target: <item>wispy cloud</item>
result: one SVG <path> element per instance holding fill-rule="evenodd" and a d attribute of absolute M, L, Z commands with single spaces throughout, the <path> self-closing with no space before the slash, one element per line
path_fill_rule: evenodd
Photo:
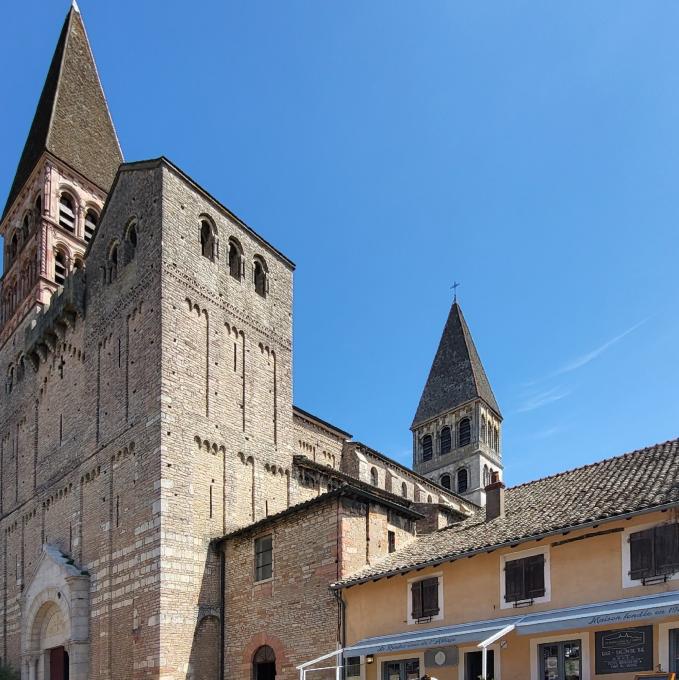
<path fill-rule="evenodd" d="M 550 375 L 549 377 L 554 377 L 574 371 L 588 364 L 647 322 L 648 317 L 630 327 L 621 333 L 610 339 L 598 347 L 570 361 Z"/>
<path fill-rule="evenodd" d="M 566 430 L 565 426 L 559 425 L 555 425 L 536 432 L 532 434 L 530 438 L 536 440 L 548 439 Z"/>
<path fill-rule="evenodd" d="M 516 410 L 519 413 L 532 411 L 564 398 L 570 394 L 570 390 L 564 388 L 560 386 L 559 386 L 533 394 L 526 397 Z"/>

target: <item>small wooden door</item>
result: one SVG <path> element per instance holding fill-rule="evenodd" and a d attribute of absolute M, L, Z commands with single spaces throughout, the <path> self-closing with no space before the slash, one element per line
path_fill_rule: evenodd
<path fill-rule="evenodd" d="M 61 646 L 50 650 L 50 680 L 69 680 L 69 661 L 68 654 L 63 646 Z"/>

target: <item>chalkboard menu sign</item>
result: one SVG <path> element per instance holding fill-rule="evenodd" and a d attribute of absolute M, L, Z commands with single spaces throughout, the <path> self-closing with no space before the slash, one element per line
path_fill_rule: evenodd
<path fill-rule="evenodd" d="M 637 672 L 653 670 L 653 626 L 645 626 L 632 628 L 595 632 L 595 674 L 607 674 Z"/>

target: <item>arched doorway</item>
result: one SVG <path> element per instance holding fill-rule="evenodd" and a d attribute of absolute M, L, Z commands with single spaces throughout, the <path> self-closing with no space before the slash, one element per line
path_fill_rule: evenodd
<path fill-rule="evenodd" d="M 276 674 L 276 661 L 275 654 L 272 648 L 267 645 L 262 645 L 255 653 L 253 659 L 253 667 L 252 680 L 275 680 Z"/>

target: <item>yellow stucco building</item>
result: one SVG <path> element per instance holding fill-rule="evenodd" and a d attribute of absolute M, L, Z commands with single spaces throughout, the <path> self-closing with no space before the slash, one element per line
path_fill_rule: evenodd
<path fill-rule="evenodd" d="M 675 440 L 509 489 L 495 479 L 486 489 L 487 507 L 463 522 L 415 539 L 408 546 L 332 587 L 343 598 L 346 618 L 344 649 L 345 677 L 359 680 L 413 680 L 427 673 L 439 680 L 476 680 L 483 675 L 483 651 L 486 647 L 486 677 L 496 680 L 633 680 L 637 674 L 655 670 L 679 670 L 679 525 L 676 518 L 679 501 L 679 440 Z"/>

